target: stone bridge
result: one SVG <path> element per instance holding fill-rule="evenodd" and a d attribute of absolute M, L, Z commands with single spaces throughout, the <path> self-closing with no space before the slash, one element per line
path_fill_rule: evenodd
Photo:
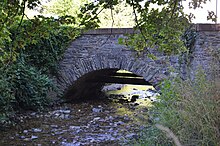
<path fill-rule="evenodd" d="M 59 65 L 59 75 L 57 79 L 57 83 L 61 92 L 66 97 L 71 99 L 97 96 L 98 93 L 104 84 L 104 82 L 92 82 L 95 81 L 99 81 L 109 77 L 117 71 L 120 70 L 127 70 L 138 76 L 141 76 L 146 82 L 156 87 L 164 79 L 176 73 L 170 71 L 171 68 L 175 69 L 183 79 L 188 76 L 193 78 L 195 74 L 195 70 L 200 66 L 209 74 L 211 69 L 211 64 L 213 60 L 217 61 L 217 65 L 219 66 L 219 60 L 214 57 L 213 53 L 220 49 L 220 24 L 196 24 L 195 28 L 198 34 L 196 41 L 190 55 L 185 57 L 181 56 L 166 56 L 162 53 L 158 52 L 153 49 L 151 51 L 157 58 L 157 60 L 149 59 L 145 53 L 138 57 L 137 53 L 126 46 L 118 44 L 118 39 L 126 37 L 125 34 L 129 34 L 133 33 L 133 29 L 127 28 L 99 29 L 90 31 L 85 33 L 73 41 L 65 53 L 64 56 Z M 218 69 L 216 73 L 220 73 Z"/>

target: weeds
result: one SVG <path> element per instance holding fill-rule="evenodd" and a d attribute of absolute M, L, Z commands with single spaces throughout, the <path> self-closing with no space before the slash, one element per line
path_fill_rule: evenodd
<path fill-rule="evenodd" d="M 173 80 L 168 80 L 164 82 L 160 98 L 160 102 L 156 103 L 154 107 L 150 111 L 153 119 L 159 119 L 158 121 L 154 120 L 154 124 L 156 123 L 164 126 L 170 129 L 179 139 L 181 144 L 189 146 L 201 146 L 205 145 L 210 146 L 220 146 L 220 93 L 219 89 L 220 87 L 220 83 L 218 80 L 212 81 L 208 81 L 205 77 L 205 73 L 199 70 L 193 82 L 192 80 L 183 81 L 177 78 Z M 163 145 L 161 146 L 170 145 L 174 145 L 173 140 L 155 126 L 153 125 L 148 128 L 144 134 L 144 139 L 140 144 L 147 145 Z"/>

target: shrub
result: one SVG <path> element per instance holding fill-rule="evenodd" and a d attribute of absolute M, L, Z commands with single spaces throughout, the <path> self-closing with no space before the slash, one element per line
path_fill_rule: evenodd
<path fill-rule="evenodd" d="M 52 87 L 52 81 L 45 75 L 44 75 L 39 71 L 35 68 L 28 65 L 22 62 L 18 62 L 12 69 L 14 70 L 12 72 L 13 76 L 12 80 L 13 84 L 13 90 L 15 98 L 18 103 L 22 108 L 29 109 L 42 109 L 43 107 L 44 106 L 48 104 L 47 94 L 48 92 Z"/>
<path fill-rule="evenodd" d="M 25 20 L 21 21 L 20 17 L 16 17 L 15 21 L 10 24 L 7 29 L 9 31 L 8 36 L 10 41 L 5 41 L 1 44 L 0 53 L 0 123 L 9 117 L 14 110 L 19 108 L 28 109 L 38 110 L 42 108 L 49 103 L 47 96 L 48 90 L 54 87 L 51 80 L 48 76 L 56 75 L 58 62 L 61 58 L 66 48 L 71 41 L 79 35 L 79 30 L 67 25 L 74 23 L 74 19 L 70 19 L 68 16 L 60 17 L 59 19 L 49 18 L 41 16 L 37 16 L 32 19 Z"/>
<path fill-rule="evenodd" d="M 194 81 L 191 80 L 183 81 L 179 79 L 172 80 L 168 80 L 164 83 L 161 91 L 160 102 L 154 104 L 156 105 L 151 109 L 151 112 L 154 120 L 156 118 L 160 120 L 153 123 L 157 123 L 169 128 L 179 139 L 182 144 L 187 145 L 194 145 L 192 146 L 203 145 L 216 146 L 220 145 L 220 94 L 219 90 L 220 86 L 219 82 L 215 81 L 210 81 L 206 80 L 205 75 L 202 71 L 199 71 Z M 172 140 L 168 137 L 162 132 L 154 126 L 147 129 L 145 135 L 149 136 L 142 142 L 147 145 L 174 145 Z"/>
<path fill-rule="evenodd" d="M 49 101 L 47 97 L 47 95 L 48 91 L 52 89 L 53 85 L 52 86 L 52 82 L 48 77 L 48 76 L 43 74 L 35 68 L 28 65 L 22 61 L 18 61 L 9 67 L 7 67 L 4 71 L 2 67 L 0 70 L 1 74 L 0 75 L 0 121 L 4 120 L 8 117 L 10 113 L 14 111 L 15 108 L 21 108 L 25 109 L 38 110 L 43 109 L 44 106 L 48 105 Z"/>
<path fill-rule="evenodd" d="M 10 77 L 9 79 L 5 73 L 5 70 L 4 73 L 2 68 L 0 68 L 0 122 L 7 120 L 8 115 L 11 110 L 12 112 L 12 107 L 10 103 L 15 100 L 12 89 L 12 85 L 10 83 Z"/>

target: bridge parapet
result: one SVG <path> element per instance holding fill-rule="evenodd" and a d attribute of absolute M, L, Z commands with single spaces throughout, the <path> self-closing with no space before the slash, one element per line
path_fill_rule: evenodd
<path fill-rule="evenodd" d="M 83 35 L 102 35 L 119 34 L 130 34 L 139 33 L 139 31 L 134 29 L 135 28 L 98 28 L 100 29 L 96 29 L 83 32 Z M 220 31 L 220 24 L 194 24 L 193 27 L 197 32 L 208 31 Z"/>

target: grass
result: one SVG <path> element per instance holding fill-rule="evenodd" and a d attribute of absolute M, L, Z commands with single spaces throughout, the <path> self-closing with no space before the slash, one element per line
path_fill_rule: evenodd
<path fill-rule="evenodd" d="M 168 80 L 163 84 L 162 93 L 160 97 L 160 102 L 156 103 L 150 111 L 153 119 L 160 119 L 154 122 L 154 124 L 144 131 L 142 138 L 138 145 L 145 145 L 150 146 L 159 145 L 164 146 L 177 145 L 174 143 L 175 139 L 169 136 L 169 132 L 164 132 L 162 129 L 158 128 L 158 124 L 170 130 L 173 134 L 180 142 L 184 146 L 220 146 L 220 80 L 209 81 L 206 79 L 205 74 L 200 70 L 194 80 L 181 81 L 180 79 Z"/>

